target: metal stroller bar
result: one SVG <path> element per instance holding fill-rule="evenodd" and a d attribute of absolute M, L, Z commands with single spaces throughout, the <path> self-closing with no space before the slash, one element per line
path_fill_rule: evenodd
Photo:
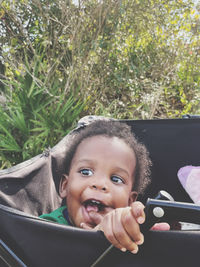
<path fill-rule="evenodd" d="M 1 240 L 3 239 L 0 239 L 0 257 L 8 267 L 27 267 L 27 265 L 25 265 L 13 251 Z"/>

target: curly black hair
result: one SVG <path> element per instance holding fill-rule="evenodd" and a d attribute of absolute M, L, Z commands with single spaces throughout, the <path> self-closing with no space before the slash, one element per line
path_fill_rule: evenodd
<path fill-rule="evenodd" d="M 72 160 L 76 152 L 77 148 L 82 141 L 87 138 L 100 135 L 108 137 L 117 137 L 122 140 L 134 151 L 136 158 L 136 168 L 133 179 L 134 179 L 133 190 L 138 192 L 138 194 L 142 194 L 150 181 L 150 171 L 151 161 L 149 157 L 149 153 L 144 145 L 138 141 L 131 129 L 126 123 L 115 120 L 108 120 L 110 121 L 102 120 L 96 120 L 88 125 L 80 128 L 73 137 L 72 142 L 67 152 L 65 163 L 65 172 L 68 176 L 70 169 Z"/>

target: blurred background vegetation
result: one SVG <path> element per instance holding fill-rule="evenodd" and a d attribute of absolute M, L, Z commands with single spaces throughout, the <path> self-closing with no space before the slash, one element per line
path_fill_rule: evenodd
<path fill-rule="evenodd" d="M 120 119 L 134 119 L 179 118 L 185 114 L 196 114 L 200 113 L 199 99 L 200 95 L 200 6 L 196 0 L 164 0 L 87 0 L 83 1 L 57 0 L 2 0 L 0 6 L 0 169 L 4 169 L 37 155 L 47 148 L 55 145 L 75 124 L 80 117 L 91 114 L 108 116 Z"/>

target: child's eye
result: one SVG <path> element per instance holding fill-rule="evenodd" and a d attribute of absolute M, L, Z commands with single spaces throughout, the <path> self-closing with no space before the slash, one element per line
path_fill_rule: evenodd
<path fill-rule="evenodd" d="M 83 176 L 90 176 L 94 173 L 93 172 L 91 169 L 88 169 L 84 168 L 86 169 L 81 169 L 80 172 Z"/>
<path fill-rule="evenodd" d="M 112 182 L 117 183 L 115 184 L 119 184 L 124 183 L 123 179 L 117 176 L 112 176 L 111 178 Z"/>

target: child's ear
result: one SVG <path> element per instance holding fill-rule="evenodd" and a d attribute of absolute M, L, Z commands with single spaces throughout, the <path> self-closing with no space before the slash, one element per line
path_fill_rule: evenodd
<path fill-rule="evenodd" d="M 130 194 L 129 199 L 129 205 L 131 205 L 131 203 L 135 202 L 137 198 L 138 194 L 136 191 L 132 191 Z"/>
<path fill-rule="evenodd" d="M 65 198 L 67 195 L 67 191 L 68 177 L 67 175 L 63 175 L 60 182 L 59 189 L 59 193 L 61 198 Z"/>

